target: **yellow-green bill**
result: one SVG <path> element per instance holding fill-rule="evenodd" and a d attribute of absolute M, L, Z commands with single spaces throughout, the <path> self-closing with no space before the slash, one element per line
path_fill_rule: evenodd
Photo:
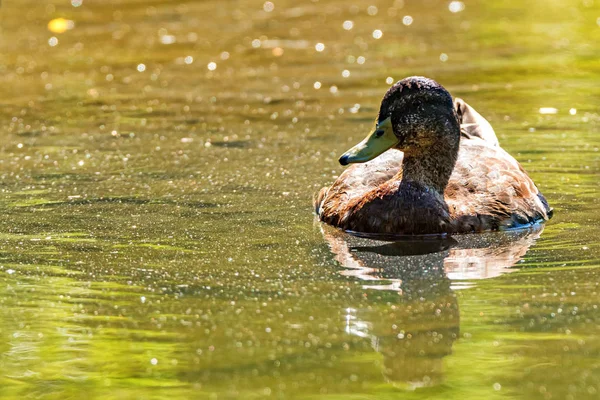
<path fill-rule="evenodd" d="M 371 160 L 397 144 L 398 140 L 394 134 L 392 127 L 391 120 L 389 117 L 377 124 L 375 128 L 365 139 L 342 155 L 339 160 L 340 164 L 345 165 L 352 163 L 361 163 Z"/>

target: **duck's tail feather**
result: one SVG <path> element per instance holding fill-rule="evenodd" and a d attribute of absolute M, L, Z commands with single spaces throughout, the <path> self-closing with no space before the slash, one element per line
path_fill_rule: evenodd
<path fill-rule="evenodd" d="M 461 126 L 461 136 L 468 139 L 478 138 L 484 140 L 488 145 L 495 146 L 499 146 L 497 137 L 492 127 L 489 122 L 474 109 L 463 100 L 459 98 L 454 98 L 454 105 L 458 120 Z"/>
<path fill-rule="evenodd" d="M 553 208 L 550 207 L 546 199 L 539 191 L 537 195 L 539 199 L 544 207 L 546 212 L 547 218 L 548 219 L 552 218 L 553 214 Z"/>

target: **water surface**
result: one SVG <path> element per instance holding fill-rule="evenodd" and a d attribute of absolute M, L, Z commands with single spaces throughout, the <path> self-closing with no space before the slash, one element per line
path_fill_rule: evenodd
<path fill-rule="evenodd" d="M 597 399 L 600 391 L 600 314 L 598 296 L 600 280 L 599 154 L 600 1 L 459 2 L 429 1 L 251 1 L 49 1 L 3 1 L 0 10 L 0 191 L 0 397 L 61 399 L 86 395 L 91 398 L 324 399 Z M 342 172 L 336 157 L 367 134 L 389 82 L 417 74 L 434 78 L 472 105 L 494 125 L 502 146 L 521 162 L 555 209 L 555 217 L 541 230 L 462 237 L 410 245 L 358 240 L 322 226 L 312 216 L 311 195 Z M 63 33 L 49 31 L 48 22 L 59 17 L 75 22 Z"/>

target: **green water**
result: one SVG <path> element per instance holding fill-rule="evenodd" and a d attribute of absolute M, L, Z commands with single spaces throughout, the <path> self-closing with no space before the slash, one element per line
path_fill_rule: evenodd
<path fill-rule="evenodd" d="M 264 1 L 4 0 L 0 7 L 0 211 L 0 398 L 205 399 L 597 399 L 600 395 L 600 222 L 598 197 L 600 165 L 600 0 L 465 1 L 464 10 L 452 14 L 447 1 L 275 1 L 272 12 Z M 434 78 L 472 105 L 494 125 L 502 146 L 521 162 L 555 209 L 555 217 L 542 230 L 465 237 L 428 243 L 379 243 L 350 238 L 314 222 L 311 195 L 342 172 L 336 157 L 366 134 L 391 79 L 418 74 Z M 47 22 L 62 16 L 76 25 L 62 34 L 49 32 Z M 541 107 L 556 108 L 556 114 L 540 114 Z M 372 37 L 376 28 L 384 32 L 380 40 Z"/>

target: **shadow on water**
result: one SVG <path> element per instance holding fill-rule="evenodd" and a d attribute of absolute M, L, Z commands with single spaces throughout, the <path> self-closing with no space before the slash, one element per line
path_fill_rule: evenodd
<path fill-rule="evenodd" d="M 245 141 L 236 140 L 232 141 L 217 141 L 211 142 L 211 146 L 219 147 L 224 148 L 231 148 L 244 149 L 252 147 L 252 143 L 249 141 Z"/>
<path fill-rule="evenodd" d="M 473 286 L 473 280 L 491 278 L 517 270 L 515 266 L 541 234 L 543 227 L 537 226 L 524 230 L 444 237 L 434 237 L 386 242 L 353 236 L 322 224 L 321 230 L 336 260 L 345 268 L 339 274 L 368 282 L 362 288 L 383 291 L 389 294 L 397 292 L 398 297 L 386 297 L 392 304 L 392 312 L 375 314 L 367 310 L 348 308 L 346 312 L 346 333 L 370 340 L 372 348 L 383 356 L 382 372 L 386 379 L 396 386 L 412 389 L 440 384 L 444 381 L 443 358 L 452 353 L 452 346 L 459 336 L 460 328 L 460 314 L 456 290 Z"/>

